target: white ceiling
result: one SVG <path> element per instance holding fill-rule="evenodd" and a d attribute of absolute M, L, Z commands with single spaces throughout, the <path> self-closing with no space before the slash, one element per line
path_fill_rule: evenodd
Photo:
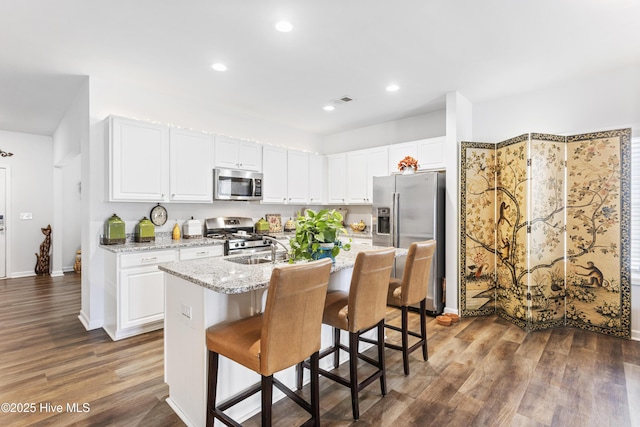
<path fill-rule="evenodd" d="M 0 129 L 30 133 L 51 135 L 71 102 L 83 75 L 124 81 L 178 97 L 246 111 L 298 129 L 325 135 L 444 108 L 444 94 L 457 90 L 474 103 L 525 92 L 581 76 L 640 62 L 640 1 L 628 0 L 394 0 L 232 0 L 25 0 L 0 0 Z M 356 100 L 331 112 L 322 111 L 325 104 L 347 94 Z M 292 22 L 295 30 L 287 34 L 274 31 L 273 23 L 284 18 Z M 225 62 L 230 69 L 222 74 L 210 69 L 212 62 Z M 394 94 L 387 93 L 384 88 L 393 81 L 402 88 Z"/>

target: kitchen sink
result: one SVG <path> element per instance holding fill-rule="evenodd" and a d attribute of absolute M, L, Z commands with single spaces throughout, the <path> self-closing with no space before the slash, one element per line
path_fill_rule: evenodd
<path fill-rule="evenodd" d="M 267 263 L 272 263 L 271 255 L 254 255 L 252 256 L 247 256 L 228 258 L 225 260 L 227 261 L 239 264 L 250 265 L 262 264 Z M 286 253 L 276 253 L 276 263 L 286 261 Z"/>
<path fill-rule="evenodd" d="M 256 264 L 271 263 L 271 259 L 269 258 L 250 258 L 245 260 L 244 264 Z"/>

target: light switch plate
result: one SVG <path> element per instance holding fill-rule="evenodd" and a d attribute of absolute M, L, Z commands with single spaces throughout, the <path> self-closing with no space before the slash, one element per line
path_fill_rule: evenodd
<path fill-rule="evenodd" d="M 31 220 L 32 218 L 32 213 L 20 213 L 19 216 L 20 219 L 23 220 Z"/>

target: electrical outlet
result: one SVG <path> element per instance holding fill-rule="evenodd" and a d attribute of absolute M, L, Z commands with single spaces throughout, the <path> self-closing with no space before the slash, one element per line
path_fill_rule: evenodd
<path fill-rule="evenodd" d="M 191 307 L 184 304 L 182 304 L 182 315 L 188 318 L 189 319 L 191 319 L 192 315 L 192 309 Z"/>

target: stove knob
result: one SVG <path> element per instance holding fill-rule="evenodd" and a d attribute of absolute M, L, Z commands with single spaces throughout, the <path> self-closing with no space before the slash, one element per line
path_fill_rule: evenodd
<path fill-rule="evenodd" d="M 242 242 L 241 245 L 243 248 L 245 246 L 245 242 Z"/>
<path fill-rule="evenodd" d="M 264 238 L 263 243 L 264 245 L 268 245 L 269 243 L 269 241 L 265 239 Z"/>
<path fill-rule="evenodd" d="M 236 248 L 239 247 L 239 243 L 235 243 L 234 245 Z"/>

